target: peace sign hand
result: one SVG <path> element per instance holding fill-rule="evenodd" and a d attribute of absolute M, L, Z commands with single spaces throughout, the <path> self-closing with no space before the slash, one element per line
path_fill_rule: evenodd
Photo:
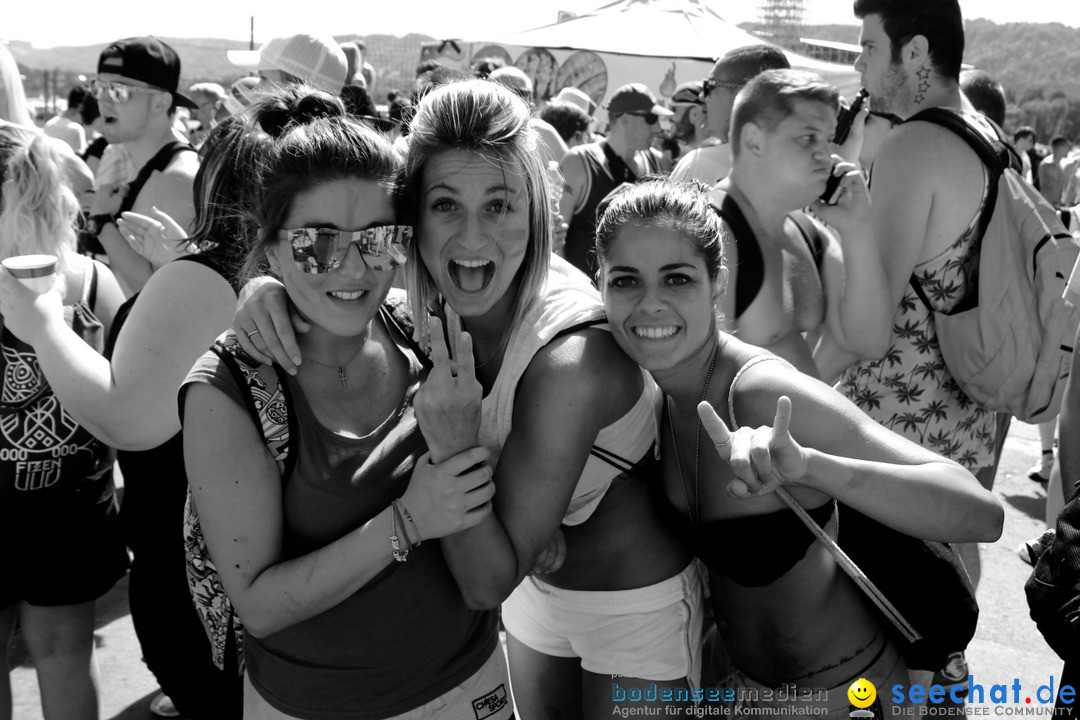
<path fill-rule="evenodd" d="M 482 388 L 476 377 L 470 334 L 463 331 L 459 336 L 454 361 L 450 358 L 439 317 L 432 317 L 429 322 L 430 349 L 433 366 L 414 399 L 413 403 L 418 422 L 432 456 L 432 462 L 438 463 L 467 449 L 478 445 L 482 396 Z"/>
<path fill-rule="evenodd" d="M 756 497 L 771 493 L 782 484 L 796 482 L 807 473 L 809 456 L 807 450 L 798 444 L 790 435 L 791 401 L 786 395 L 778 399 L 773 427 L 739 428 L 733 435 L 709 402 L 701 402 L 698 406 L 699 417 L 719 456 L 732 470 L 737 478 L 728 484 L 728 492 L 735 497 Z"/>

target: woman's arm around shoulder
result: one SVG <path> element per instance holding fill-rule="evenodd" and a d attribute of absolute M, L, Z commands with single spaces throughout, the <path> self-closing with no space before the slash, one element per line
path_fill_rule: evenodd
<path fill-rule="evenodd" d="M 835 390 L 779 362 L 762 362 L 744 372 L 733 394 L 735 414 L 747 435 L 756 435 L 750 444 L 756 444 L 762 461 L 779 441 L 767 432 L 775 423 L 779 398 L 790 397 L 790 439 L 805 452 L 801 478 L 777 478 L 827 494 L 900 531 L 925 539 L 949 542 L 994 541 L 1002 534 L 1003 509 L 998 498 L 981 487 L 973 475 L 960 465 L 934 453 L 878 424 Z"/>
<path fill-rule="evenodd" d="M 513 427 L 503 447 L 495 474 L 494 514 L 475 528 L 443 540 L 447 560 L 470 607 L 495 608 L 528 574 L 562 522 L 598 431 L 625 415 L 637 401 L 643 386 L 642 370 L 624 355 L 606 330 L 589 329 L 557 339 L 536 354 L 519 383 L 513 411 Z"/>

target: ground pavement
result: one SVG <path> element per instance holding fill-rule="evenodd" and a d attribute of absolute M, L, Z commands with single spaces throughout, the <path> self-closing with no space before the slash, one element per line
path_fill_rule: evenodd
<path fill-rule="evenodd" d="M 983 577 L 977 594 L 982 608 L 978 632 L 968 652 L 971 673 L 989 696 L 992 684 L 1012 685 L 1017 678 L 1022 685 L 1021 702 L 1029 695 L 1036 705 L 1034 691 L 1059 676 L 1061 663 L 1043 641 L 1028 614 L 1022 586 L 1031 569 L 1020 561 L 1015 552 L 1016 545 L 1038 534 L 1043 528 L 1045 487 L 1027 479 L 1027 471 L 1040 453 L 1037 427 L 1015 422 L 1006 444 L 994 490 L 1005 504 L 1006 516 L 1003 537 L 996 543 L 982 547 Z M 148 706 L 158 687 L 142 662 L 126 604 L 126 578 L 99 603 L 95 640 L 101 677 L 101 718 L 108 720 L 151 720 Z M 14 720 L 42 720 L 36 678 L 28 658 L 16 638 L 11 649 Z M 1002 710 L 1022 709 L 1014 705 L 1007 708 L 989 708 L 989 715 L 1002 715 Z M 1041 710 L 1030 706 L 1023 710 Z"/>

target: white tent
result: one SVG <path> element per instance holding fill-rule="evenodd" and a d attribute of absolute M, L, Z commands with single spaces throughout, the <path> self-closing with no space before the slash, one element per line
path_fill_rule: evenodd
<path fill-rule="evenodd" d="M 561 88 L 572 85 L 585 91 L 600 107 L 610 92 L 629 82 L 645 82 L 662 100 L 679 83 L 706 77 L 715 59 L 732 49 L 767 42 L 724 20 L 705 0 L 618 0 L 591 12 L 561 22 L 521 32 L 451 43 L 434 43 L 425 49 L 425 57 L 441 57 L 467 66 L 476 58 L 495 55 L 523 69 L 533 79 L 538 103 L 553 97 Z M 816 72 L 850 98 L 858 91 L 859 76 L 851 67 L 824 62 L 785 51 L 793 67 Z"/>

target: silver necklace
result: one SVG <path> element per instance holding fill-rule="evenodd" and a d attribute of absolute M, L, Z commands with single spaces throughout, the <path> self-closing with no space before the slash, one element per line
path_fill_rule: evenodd
<path fill-rule="evenodd" d="M 691 525 L 697 525 L 700 521 L 699 462 L 700 438 L 702 424 L 699 417 L 696 426 L 696 431 L 694 457 L 694 503 L 692 509 L 678 451 L 678 444 L 676 436 L 670 396 L 665 395 L 666 405 L 671 434 L 676 465 Z M 712 375 L 715 369 L 718 355 L 719 345 L 717 345 L 713 351 L 709 369 L 705 381 L 701 401 L 705 401 Z"/>
<path fill-rule="evenodd" d="M 357 356 L 366 343 L 366 339 L 364 339 L 346 360 L 338 364 L 331 364 L 319 361 L 308 354 L 305 358 L 318 365 L 338 370 L 338 379 L 344 389 L 347 385 L 348 377 L 345 371 L 345 367 Z"/>

